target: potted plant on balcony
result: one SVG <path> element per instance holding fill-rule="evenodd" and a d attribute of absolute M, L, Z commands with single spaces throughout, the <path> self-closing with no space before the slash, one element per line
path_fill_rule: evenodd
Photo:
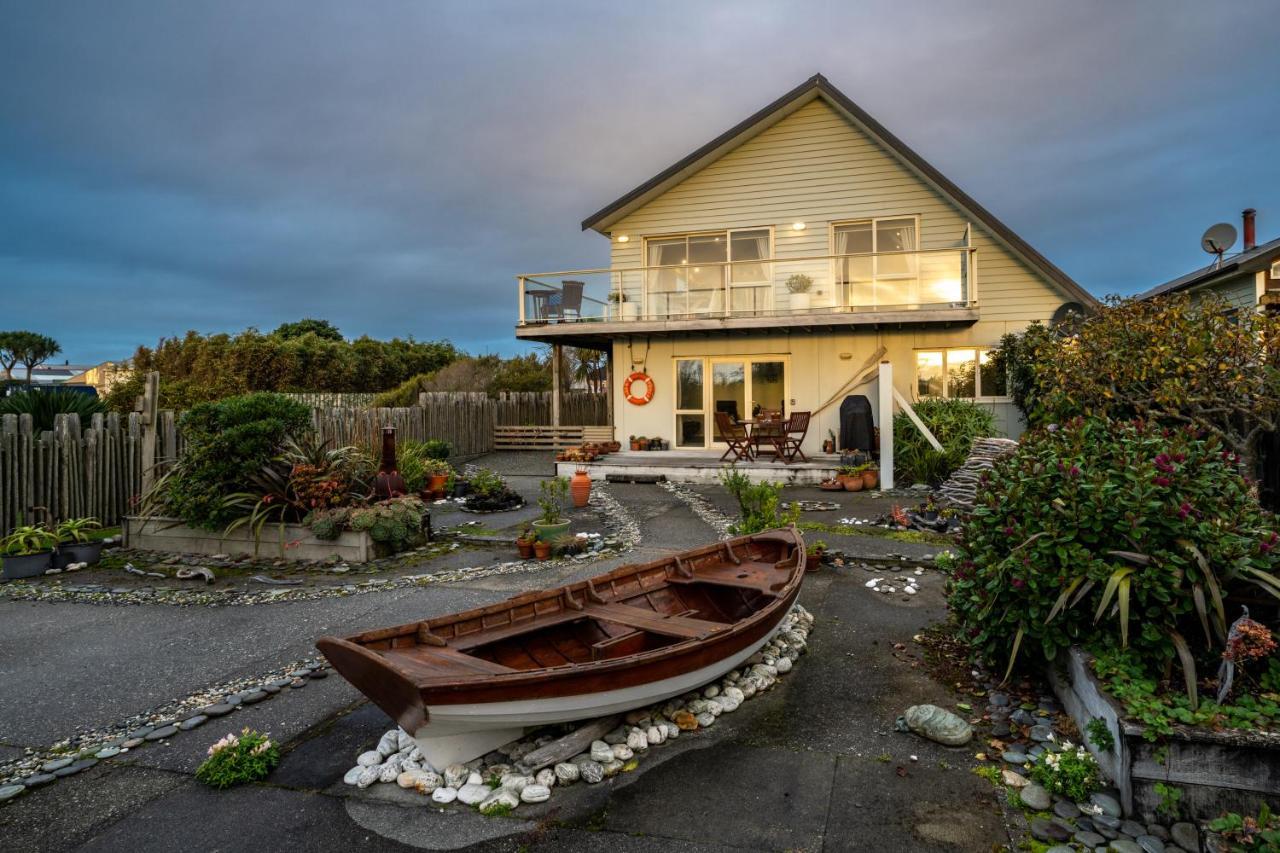
<path fill-rule="evenodd" d="M 40 576 L 52 566 L 53 550 L 59 537 L 43 526 L 21 526 L 16 528 L 7 536 L 0 540 L 0 554 L 3 554 L 3 577 L 10 580 Z"/>
<path fill-rule="evenodd" d="M 564 505 L 568 496 L 569 480 L 561 476 L 542 481 L 540 485 L 541 497 L 537 500 L 542 513 L 538 521 L 532 523 L 539 542 L 549 543 L 569 530 L 570 523 L 564 516 Z"/>
<path fill-rule="evenodd" d="M 56 526 L 55 533 L 58 539 L 58 545 L 54 560 L 55 567 L 62 568 L 74 563 L 95 563 L 99 560 L 103 546 L 102 541 L 92 541 L 91 532 L 102 528 L 100 522 L 95 518 L 78 518 L 65 520 Z"/>
<path fill-rule="evenodd" d="M 609 291 L 608 300 L 613 306 L 611 313 L 615 319 L 632 320 L 639 318 L 639 304 L 628 300 L 624 291 Z"/>
<path fill-rule="evenodd" d="M 790 276 L 785 283 L 787 288 L 790 292 L 790 298 L 789 307 L 795 311 L 804 311 L 809 310 L 811 303 L 809 290 L 813 287 L 813 279 L 807 275 L 799 273 Z"/>

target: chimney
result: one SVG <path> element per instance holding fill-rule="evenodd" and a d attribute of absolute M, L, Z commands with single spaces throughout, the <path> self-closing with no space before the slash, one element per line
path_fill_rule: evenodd
<path fill-rule="evenodd" d="M 1247 208 L 1242 212 L 1243 224 L 1243 251 L 1248 252 L 1256 247 L 1256 223 L 1255 225 L 1256 211 L 1252 208 Z"/>

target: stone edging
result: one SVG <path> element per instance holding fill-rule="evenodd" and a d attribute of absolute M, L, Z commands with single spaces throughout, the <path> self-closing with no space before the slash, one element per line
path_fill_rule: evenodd
<path fill-rule="evenodd" d="M 0 597 L 14 600 L 119 605 L 154 604 L 174 606 L 242 606 L 343 597 L 445 583 L 455 583 L 500 575 L 528 573 L 577 564 L 592 559 L 625 554 L 640 542 L 639 527 L 627 510 L 601 486 L 594 486 L 590 504 L 601 516 L 618 544 L 614 547 L 568 557 L 549 560 L 522 560 L 465 568 L 444 572 L 407 575 L 396 578 L 375 578 L 351 584 L 306 588 L 280 588 L 264 590 L 214 590 L 163 588 L 117 591 L 106 589 L 63 586 L 60 580 L 33 585 L 18 580 L 0 586 Z"/>

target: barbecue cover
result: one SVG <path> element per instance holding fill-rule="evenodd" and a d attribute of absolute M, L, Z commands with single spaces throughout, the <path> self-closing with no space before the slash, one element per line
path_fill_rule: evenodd
<path fill-rule="evenodd" d="M 870 452 L 874 450 L 874 422 L 870 400 L 864 395 L 850 395 L 845 397 L 840 406 L 840 423 L 839 450 L 860 450 Z"/>

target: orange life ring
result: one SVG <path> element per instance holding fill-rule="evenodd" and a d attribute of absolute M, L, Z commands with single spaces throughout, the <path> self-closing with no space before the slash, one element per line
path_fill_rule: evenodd
<path fill-rule="evenodd" d="M 652 400 L 655 390 L 653 379 L 643 372 L 634 372 L 626 379 L 625 390 L 625 395 L 628 402 L 634 405 L 641 406 L 646 404 Z M 639 382 L 643 382 L 645 386 L 643 395 L 638 396 L 633 393 L 633 386 Z"/>

